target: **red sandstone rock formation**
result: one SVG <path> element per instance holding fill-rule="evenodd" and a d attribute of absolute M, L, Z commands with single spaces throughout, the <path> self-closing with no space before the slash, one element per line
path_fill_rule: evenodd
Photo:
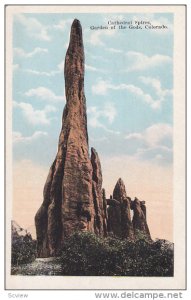
<path fill-rule="evenodd" d="M 123 180 L 120 178 L 117 182 L 114 189 L 113 194 L 113 199 L 108 199 L 109 208 L 108 209 L 108 230 L 112 232 L 113 232 L 113 234 L 122 238 L 128 238 L 133 239 L 133 235 L 134 235 L 130 212 L 130 200 L 127 196 L 125 186 Z"/>
<path fill-rule="evenodd" d="M 146 215 L 146 209 L 145 202 L 141 201 L 139 201 L 136 197 L 135 199 L 131 204 L 131 208 L 132 208 L 134 213 L 132 223 L 133 223 L 134 233 L 136 237 L 139 233 L 142 233 L 146 238 L 151 239 L 151 237 L 149 229 L 147 224 Z"/>
<path fill-rule="evenodd" d="M 110 196 L 110 199 L 107 199 L 108 209 L 108 231 L 111 235 L 111 232 L 114 236 L 121 237 L 121 208 L 120 203 L 118 200 L 112 199 Z"/>
<path fill-rule="evenodd" d="M 71 28 L 70 43 L 66 54 L 64 74 L 65 78 L 65 84 L 66 104 L 63 112 L 61 133 L 59 139 L 57 155 L 51 167 L 44 187 L 43 196 L 43 202 L 36 214 L 35 219 L 37 238 L 37 251 L 39 257 L 45 257 L 58 255 L 66 237 L 75 231 L 91 231 L 102 236 L 107 236 L 108 232 L 122 238 L 128 238 L 133 239 L 138 229 L 150 237 L 149 231 L 146 220 L 146 208 L 143 202 L 138 200 L 132 201 L 126 194 L 125 186 L 121 178 L 119 179 L 113 191 L 113 199 L 106 200 L 105 192 L 102 188 L 102 174 L 100 161 L 97 152 L 92 147 L 91 152 L 91 160 L 89 156 L 86 108 L 86 101 L 84 93 L 84 52 L 81 26 L 79 20 L 74 20 Z M 130 205 L 134 212 L 133 222 L 131 220 Z"/>
<path fill-rule="evenodd" d="M 95 149 L 91 147 L 91 161 L 93 170 L 92 179 L 92 186 L 93 200 L 94 204 L 95 212 L 94 230 L 96 234 L 104 236 L 104 227 L 105 217 L 103 205 L 102 186 L 102 174 L 100 161 L 97 153 Z"/>
<path fill-rule="evenodd" d="M 106 198 L 105 189 L 102 189 L 102 193 L 103 205 L 103 222 L 104 236 L 107 236 L 108 234 L 108 219 L 107 206 L 107 202 Z"/>
<path fill-rule="evenodd" d="M 62 127 L 59 139 L 58 150 L 55 160 L 50 170 L 44 189 L 44 200 L 42 205 L 38 211 L 35 218 L 37 236 L 38 250 L 38 256 L 42 257 L 52 255 L 57 255 L 65 237 L 76 230 L 87 231 L 94 231 L 94 216 L 95 214 L 92 191 L 92 165 L 89 157 L 88 148 L 87 120 L 86 111 L 86 101 L 84 93 L 84 52 L 81 26 L 79 20 L 74 20 L 71 30 L 70 41 L 65 60 L 65 70 L 64 68 L 65 82 L 66 104 L 64 109 L 62 121 Z M 94 184 L 95 189 L 99 195 L 97 200 L 100 201 L 101 186 L 102 178 L 98 183 Z M 100 189 L 98 193 L 98 185 Z"/>
<path fill-rule="evenodd" d="M 139 233 L 144 234 L 142 235 L 151 240 L 150 232 L 147 224 L 146 215 L 146 208 L 145 201 L 139 201 L 136 197 L 133 202 L 130 197 L 127 197 L 125 186 L 121 178 L 117 182 L 114 189 L 113 194 L 113 198 L 107 199 L 108 209 L 108 231 L 118 237 L 123 238 L 133 239 L 138 237 Z M 131 215 L 130 210 L 133 209 L 133 217 L 131 221 Z"/>

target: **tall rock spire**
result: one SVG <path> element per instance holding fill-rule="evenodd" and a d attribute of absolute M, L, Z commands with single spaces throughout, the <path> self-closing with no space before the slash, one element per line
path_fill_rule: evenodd
<path fill-rule="evenodd" d="M 64 109 L 62 120 L 62 127 L 59 139 L 58 150 L 56 157 L 50 169 L 49 174 L 44 189 L 44 199 L 42 205 L 38 211 L 35 218 L 37 237 L 38 256 L 43 257 L 43 256 L 56 255 L 64 241 L 65 236 L 69 235 L 76 230 L 87 231 L 85 230 L 94 231 L 94 208 L 92 192 L 92 165 L 89 157 L 88 148 L 87 120 L 86 111 L 86 101 L 84 93 L 84 52 L 81 26 L 79 21 L 75 19 L 72 23 L 69 47 L 66 54 L 64 71 L 65 81 L 66 105 Z"/>

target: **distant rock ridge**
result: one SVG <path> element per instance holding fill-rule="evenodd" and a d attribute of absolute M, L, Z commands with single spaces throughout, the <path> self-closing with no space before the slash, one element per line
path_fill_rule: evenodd
<path fill-rule="evenodd" d="M 31 238 L 32 239 L 31 233 L 27 230 L 23 228 L 14 220 L 12 220 L 11 223 L 11 229 L 12 237 L 15 236 L 20 236 L 24 237 L 27 236 Z"/>
<path fill-rule="evenodd" d="M 110 232 L 122 238 L 134 238 L 135 230 L 140 230 L 150 236 L 146 223 L 146 209 L 143 213 L 141 203 L 136 202 L 133 206 L 130 198 L 127 197 L 123 181 L 119 179 L 114 189 L 113 196 L 114 199 L 106 200 L 105 192 L 102 188 L 102 172 L 99 157 L 95 149 L 91 147 L 91 158 L 89 152 L 87 125 L 86 102 L 84 91 L 84 52 L 81 23 L 75 18 L 71 27 L 70 40 L 69 46 L 66 54 L 64 71 L 66 104 L 63 112 L 62 121 L 62 126 L 59 138 L 57 155 L 51 167 L 44 187 L 43 196 L 43 202 L 36 214 L 35 218 L 35 222 L 37 238 L 37 247 L 38 257 L 42 257 L 57 256 L 64 243 L 65 238 L 77 230 L 82 231 L 90 231 L 102 236 L 107 236 Z M 133 220 L 131 222 L 130 212 L 131 207 L 135 213 Z"/>

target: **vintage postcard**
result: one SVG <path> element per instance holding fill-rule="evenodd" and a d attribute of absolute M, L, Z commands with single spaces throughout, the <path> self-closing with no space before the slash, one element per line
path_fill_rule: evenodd
<path fill-rule="evenodd" d="M 185 65 L 186 7 L 182 5 L 119 5 L 72 6 L 68 5 L 7 5 L 6 10 L 6 282 L 6 289 L 167 289 L 186 289 L 186 218 L 185 167 L 186 163 L 185 148 L 186 99 L 185 92 Z"/>

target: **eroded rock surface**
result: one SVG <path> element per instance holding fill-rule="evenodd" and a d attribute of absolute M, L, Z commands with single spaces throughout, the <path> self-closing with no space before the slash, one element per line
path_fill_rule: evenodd
<path fill-rule="evenodd" d="M 133 215 L 133 220 L 132 220 L 134 232 L 135 236 L 141 233 L 146 237 L 149 239 L 151 239 L 150 233 L 147 222 L 146 217 L 146 207 L 144 202 L 140 201 L 136 198 L 135 198 L 134 202 L 133 200 L 131 206 L 133 210 L 134 214 Z"/>
<path fill-rule="evenodd" d="M 94 148 L 91 148 L 91 161 L 93 170 L 92 179 L 92 189 L 94 206 L 95 210 L 94 223 L 94 229 L 95 233 L 103 236 L 104 234 L 104 218 L 105 218 L 103 206 L 102 187 L 102 175 L 101 166 L 98 154 Z"/>
<path fill-rule="evenodd" d="M 113 197 L 112 199 L 108 199 L 109 208 L 108 209 L 108 230 L 112 232 L 115 235 L 122 238 L 128 238 L 133 239 L 134 233 L 132 224 L 131 220 L 130 207 L 130 198 L 127 197 L 125 185 L 122 179 L 120 177 L 116 184 L 113 193 Z"/>
<path fill-rule="evenodd" d="M 65 236 L 69 235 L 76 230 L 85 230 L 94 231 L 94 207 L 92 191 L 92 166 L 88 151 L 87 117 L 86 114 L 86 101 L 84 93 L 84 52 L 81 26 L 79 20 L 74 20 L 71 28 L 70 43 L 66 54 L 64 71 L 65 79 L 65 83 L 66 105 L 64 109 L 62 120 L 62 127 L 59 139 L 58 150 L 55 160 L 51 167 L 44 189 L 44 200 L 42 205 L 38 211 L 35 218 L 38 247 L 38 256 L 41 257 L 53 256 L 57 255 L 62 244 Z"/>

